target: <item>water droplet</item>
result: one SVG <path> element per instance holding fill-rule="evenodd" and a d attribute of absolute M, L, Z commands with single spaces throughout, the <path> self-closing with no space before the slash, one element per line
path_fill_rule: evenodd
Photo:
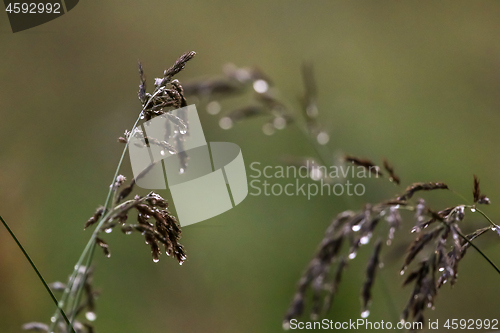
<path fill-rule="evenodd" d="M 106 255 L 107 258 L 110 258 L 111 254 L 108 252 Z"/>
<path fill-rule="evenodd" d="M 231 118 L 229 117 L 224 117 L 220 119 L 219 124 L 219 125 L 221 128 L 226 130 L 229 129 L 233 126 L 233 122 Z"/>
<path fill-rule="evenodd" d="M 153 258 L 153 262 L 156 263 L 160 262 L 159 261 L 159 258 Z"/>
<path fill-rule="evenodd" d="M 124 233 L 127 235 L 133 234 L 132 233 L 132 231 L 128 230 Z"/>
<path fill-rule="evenodd" d="M 474 208 L 469 209 L 472 211 L 470 212 L 476 212 L 476 209 Z"/>
<path fill-rule="evenodd" d="M 185 170 L 184 168 L 180 168 L 179 171 L 180 174 L 184 174 Z"/>
<path fill-rule="evenodd" d="M 96 314 L 94 312 L 90 311 L 88 312 L 86 312 L 86 313 L 85 317 L 86 315 L 87 320 L 91 321 L 95 321 L 96 319 Z"/>
<path fill-rule="evenodd" d="M 113 229 L 111 228 L 107 228 L 106 230 L 105 228 L 105 233 L 109 233 L 108 234 L 112 232 Z"/>
<path fill-rule="evenodd" d="M 50 319 L 52 323 L 56 322 L 56 317 L 54 316 L 53 315 Z"/>
<path fill-rule="evenodd" d="M 384 266 L 384 263 L 380 262 L 382 263 L 379 263 L 379 267 L 381 270 Z"/>
<path fill-rule="evenodd" d="M 319 112 L 317 106 L 315 104 L 311 104 L 306 108 L 306 112 L 309 117 L 314 118 L 318 115 Z"/>
<path fill-rule="evenodd" d="M 443 272 L 444 271 L 444 267 L 440 267 L 442 268 L 439 268 L 439 272 Z"/>
<path fill-rule="evenodd" d="M 255 81 L 254 80 L 253 86 L 254 90 L 258 93 L 264 93 L 269 89 L 269 85 L 268 84 L 265 80 L 260 79 Z"/>
<path fill-rule="evenodd" d="M 350 258 L 348 259 L 352 259 L 351 260 L 355 258 L 357 254 L 356 252 L 351 252 L 348 257 Z"/>
<path fill-rule="evenodd" d="M 366 310 L 362 312 L 361 315 L 362 318 L 367 318 L 369 316 L 370 312 L 369 310 Z"/>
<path fill-rule="evenodd" d="M 361 228 L 361 226 L 359 225 L 354 225 L 353 227 L 352 225 L 352 230 L 355 232 L 359 231 Z"/>
<path fill-rule="evenodd" d="M 179 130 L 180 134 L 186 134 L 187 132 L 187 128 L 182 128 Z"/>
<path fill-rule="evenodd" d="M 405 269 L 402 269 L 400 272 L 401 277 L 403 274 L 404 276 L 405 270 Z"/>
<path fill-rule="evenodd" d="M 221 106 L 219 102 L 217 101 L 212 101 L 207 104 L 206 109 L 209 114 L 214 115 L 218 114 L 221 110 Z"/>
<path fill-rule="evenodd" d="M 320 180 L 323 176 L 322 172 L 319 167 L 313 167 L 310 172 L 310 178 L 315 181 L 316 181 Z"/>
<path fill-rule="evenodd" d="M 364 236 L 360 238 L 360 243 L 364 245 L 369 243 L 371 237 L 368 235 Z"/>
<path fill-rule="evenodd" d="M 286 126 L 286 119 L 282 117 L 276 117 L 273 122 L 274 127 L 279 130 L 284 129 Z"/>
<path fill-rule="evenodd" d="M 183 263 L 183 261 L 181 261 L 180 260 L 179 265 L 182 265 Z"/>
<path fill-rule="evenodd" d="M 496 226 L 495 226 L 491 227 L 492 232 L 493 231 L 496 231 L 497 230 Z"/>
<path fill-rule="evenodd" d="M 392 242 L 390 239 L 386 241 L 386 245 L 389 246 L 393 243 Z"/>
<path fill-rule="evenodd" d="M 275 133 L 275 128 L 272 123 L 267 123 L 263 125 L 262 129 L 263 133 L 267 135 L 271 135 Z"/>
<path fill-rule="evenodd" d="M 160 153 L 162 156 L 165 156 L 165 151 L 163 150 L 161 150 Z"/>
<path fill-rule="evenodd" d="M 146 116 L 142 115 L 141 114 L 140 119 L 144 119 L 145 117 Z"/>
<path fill-rule="evenodd" d="M 329 141 L 329 135 L 325 132 L 320 132 L 317 136 L 317 140 L 320 145 L 324 145 L 328 143 Z"/>

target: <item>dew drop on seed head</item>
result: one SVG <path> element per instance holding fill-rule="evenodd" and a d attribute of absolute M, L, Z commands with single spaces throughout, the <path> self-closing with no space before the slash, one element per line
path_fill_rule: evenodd
<path fill-rule="evenodd" d="M 179 130 L 180 134 L 186 134 L 187 133 L 187 129 L 185 128 L 183 128 Z"/>
<path fill-rule="evenodd" d="M 207 104 L 206 109 L 209 114 L 214 115 L 218 114 L 221 110 L 221 106 L 219 102 L 215 101 L 212 101 Z"/>
<path fill-rule="evenodd" d="M 286 119 L 282 117 L 277 117 L 273 120 L 273 124 L 276 129 L 280 130 L 285 128 L 286 126 Z"/>
<path fill-rule="evenodd" d="M 352 231 L 356 232 L 360 230 L 361 228 L 361 226 L 359 225 L 356 225 L 352 226 Z"/>
<path fill-rule="evenodd" d="M 156 263 L 160 262 L 159 261 L 159 259 L 157 258 L 153 258 L 153 262 Z"/>
<path fill-rule="evenodd" d="M 275 128 L 272 123 L 267 123 L 263 125 L 262 129 L 263 133 L 267 135 L 271 135 L 275 133 Z"/>
<path fill-rule="evenodd" d="M 181 261 L 180 260 L 179 265 L 182 265 L 183 263 L 183 261 Z"/>
<path fill-rule="evenodd" d="M 370 237 L 368 236 L 364 236 L 360 238 L 360 243 L 364 245 L 369 243 L 370 239 Z"/>
<path fill-rule="evenodd" d="M 353 259 L 356 257 L 357 253 L 354 251 L 355 252 L 351 252 L 348 257 L 348 258 L 352 260 Z"/>
<path fill-rule="evenodd" d="M 313 118 L 317 117 L 317 116 L 319 113 L 317 106 L 315 104 L 311 104 L 306 108 L 306 112 L 309 117 Z"/>
<path fill-rule="evenodd" d="M 53 315 L 50 319 L 50 320 L 52 323 L 56 322 L 56 317 L 54 316 Z"/>
<path fill-rule="evenodd" d="M 146 116 L 142 115 L 141 114 L 140 119 L 144 119 L 145 117 Z"/>
<path fill-rule="evenodd" d="M 125 233 L 127 235 L 129 235 L 133 232 L 131 230 L 127 230 Z"/>
<path fill-rule="evenodd" d="M 219 124 L 219 125 L 221 128 L 226 130 L 229 129 L 233 126 L 233 122 L 231 118 L 229 117 L 224 117 L 220 119 Z"/>
<path fill-rule="evenodd" d="M 443 272 L 444 271 L 444 267 L 440 267 L 442 268 L 439 268 L 439 272 Z"/>
<path fill-rule="evenodd" d="M 329 141 L 329 135 L 325 132 L 321 131 L 317 136 L 317 141 L 320 145 L 324 145 L 328 143 Z"/>
<path fill-rule="evenodd" d="M 106 255 L 107 258 L 110 258 L 111 254 L 108 252 Z"/>
<path fill-rule="evenodd" d="M 85 317 L 86 315 L 87 320 L 91 321 L 95 321 L 96 319 L 96 314 L 94 312 L 90 311 L 87 311 Z"/>
<path fill-rule="evenodd" d="M 310 178 L 315 181 L 316 181 L 320 180 L 323 176 L 323 174 L 319 167 L 313 167 L 310 172 Z"/>
<path fill-rule="evenodd" d="M 403 268 L 400 272 L 400 275 L 404 275 L 405 271 Z"/>
<path fill-rule="evenodd" d="M 179 171 L 180 174 L 184 174 L 185 170 L 184 168 L 180 168 Z"/>
<path fill-rule="evenodd" d="M 472 211 L 470 212 L 476 212 L 476 209 L 474 208 L 469 209 Z"/>
<path fill-rule="evenodd" d="M 496 231 L 497 230 L 496 226 L 495 226 L 491 227 L 492 232 L 493 231 Z"/>
<path fill-rule="evenodd" d="M 162 156 L 165 156 L 165 151 L 163 150 L 161 150 L 160 153 Z"/>
<path fill-rule="evenodd" d="M 369 310 L 366 310 L 362 312 L 361 315 L 362 318 L 367 318 L 369 316 L 370 312 Z"/>
<path fill-rule="evenodd" d="M 112 232 L 113 229 L 111 228 L 107 228 L 106 230 L 105 228 L 105 233 L 109 233 L 108 234 Z"/>
<path fill-rule="evenodd" d="M 267 82 L 265 80 L 259 79 L 254 82 L 253 85 L 254 90 L 258 93 L 264 93 L 268 90 L 269 86 Z"/>

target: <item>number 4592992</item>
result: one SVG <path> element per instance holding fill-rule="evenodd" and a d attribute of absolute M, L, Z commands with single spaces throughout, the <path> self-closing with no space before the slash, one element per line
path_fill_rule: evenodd
<path fill-rule="evenodd" d="M 6 8 L 6 12 L 16 14 L 20 13 L 35 14 L 47 13 L 60 14 L 61 12 L 61 3 L 37 3 L 39 4 L 33 3 L 9 3 Z"/>

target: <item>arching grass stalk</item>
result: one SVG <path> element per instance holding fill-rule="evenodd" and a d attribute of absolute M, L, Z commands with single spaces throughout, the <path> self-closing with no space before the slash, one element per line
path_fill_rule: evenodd
<path fill-rule="evenodd" d="M 82 276 L 85 277 L 89 267 L 92 262 L 96 242 L 96 238 L 99 231 L 103 224 L 114 211 L 115 200 L 113 200 L 115 191 L 114 186 L 110 186 L 104 206 L 104 211 L 109 213 L 103 215 L 100 219 L 98 224 L 91 236 L 77 262 L 71 275 L 66 289 L 65 289 L 60 302 L 59 303 L 59 308 L 63 307 L 67 301 L 73 288 L 73 285 L 84 260 L 85 260 L 85 265 L 83 268 Z M 79 285 L 75 296 L 69 306 L 71 317 L 71 321 L 66 322 L 73 324 L 76 314 L 76 309 L 78 306 L 78 302 L 82 292 L 83 284 Z M 149 103 L 165 88 L 161 87 L 156 89 L 141 111 L 132 128 L 131 133 L 133 133 L 143 115 L 144 111 Z M 129 144 L 127 141 L 121 155 L 121 156 L 114 174 L 112 185 L 118 175 L 128 148 Z M 49 332 L 53 331 L 59 319 L 59 311 L 56 311 L 52 317 L 51 324 L 49 328 Z"/>

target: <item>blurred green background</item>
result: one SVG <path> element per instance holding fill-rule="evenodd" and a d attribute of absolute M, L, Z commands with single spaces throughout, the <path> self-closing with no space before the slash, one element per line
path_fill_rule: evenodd
<path fill-rule="evenodd" d="M 496 1 L 209 1 L 122 1 L 83 1 L 67 15 L 41 26 L 12 35 L 6 14 L 0 14 L 0 214 L 8 221 L 48 281 L 66 280 L 91 234 L 81 228 L 97 206 L 104 202 L 122 147 L 115 139 L 131 126 L 141 108 L 136 96 L 138 83 L 137 60 L 142 60 L 149 84 L 183 52 L 194 49 L 198 54 L 178 77 L 182 82 L 218 74 L 228 61 L 240 66 L 257 66 L 272 78 L 282 97 L 296 104 L 303 90 L 299 66 L 306 60 L 314 63 L 319 92 L 320 121 L 330 133 L 329 149 L 374 159 L 389 158 L 405 185 L 417 181 L 441 181 L 470 198 L 473 172 L 478 175 L 493 204 L 485 209 L 493 219 L 500 218 L 500 182 L 498 144 L 500 137 L 500 3 Z M 184 229 L 182 241 L 188 252 L 188 261 L 182 266 L 164 256 L 157 265 L 152 262 L 148 247 L 138 235 L 124 236 L 118 231 L 106 236 L 112 255 L 109 260 L 97 252 L 95 286 L 103 292 L 97 303 L 97 332 L 280 332 L 282 319 L 295 290 L 297 280 L 313 254 L 333 216 L 346 209 L 360 209 L 365 202 L 380 202 L 403 190 L 383 181 L 368 181 L 366 196 L 349 201 L 329 196 L 313 198 L 249 196 L 239 206 L 219 216 Z M 0 231 L 0 332 L 18 332 L 23 322 L 48 320 L 55 307 L 11 238 L 2 227 Z M 461 264 L 458 285 L 441 289 L 434 311 L 427 311 L 428 319 L 498 318 L 499 275 L 472 249 Z M 251 119 L 226 132 L 218 126 L 218 117 L 208 115 L 201 106 L 199 111 L 207 140 L 236 142 L 241 148 L 247 165 L 254 161 L 278 166 L 281 155 L 315 155 L 294 125 L 269 137 L 261 133 L 262 119 Z M 385 266 L 379 273 L 391 290 L 390 294 L 376 281 L 370 320 L 394 321 L 389 304 L 391 298 L 400 311 L 412 291 L 400 287 L 403 278 L 398 275 L 412 222 L 410 218 L 399 232 L 399 241 L 384 252 Z M 328 318 L 340 321 L 359 318 L 359 294 L 370 249 L 364 247 L 357 259 L 352 261 Z M 464 202 L 452 193 L 432 193 L 425 196 L 437 209 Z M 493 260 L 500 263 L 498 238 L 490 234 L 477 242 Z M 470 214 L 463 231 L 486 226 L 485 220 Z M 130 177 L 128 161 L 123 171 Z"/>

